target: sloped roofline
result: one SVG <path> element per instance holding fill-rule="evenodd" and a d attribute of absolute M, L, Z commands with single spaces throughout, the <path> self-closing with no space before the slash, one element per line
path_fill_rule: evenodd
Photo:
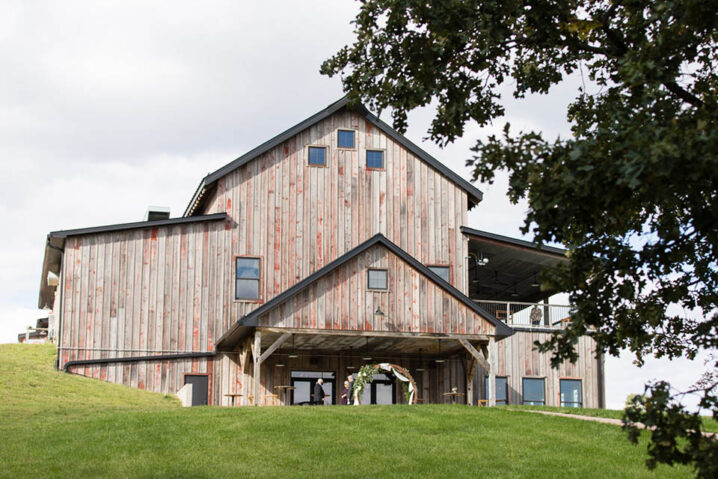
<path fill-rule="evenodd" d="M 197 188 L 183 215 L 188 216 L 192 214 L 207 190 L 211 188 L 218 180 L 231 172 L 257 158 L 271 149 L 281 144 L 297 134 L 346 107 L 358 112 L 373 125 L 459 186 L 468 194 L 470 208 L 482 200 L 483 194 L 480 190 L 442 163 L 437 160 L 373 114 L 362 103 L 353 103 L 347 95 L 322 110 L 253 149 L 203 178 Z"/>
<path fill-rule="evenodd" d="M 567 250 L 563 248 L 548 246 L 520 239 L 505 236 L 489 232 L 463 226 L 459 228 L 463 234 L 467 236 L 473 236 L 481 239 L 485 239 L 523 248 L 539 252 L 547 253 L 553 255 L 566 259 Z"/>
<path fill-rule="evenodd" d="M 382 245 L 412 267 L 428 278 L 438 286 L 461 302 L 477 314 L 489 321 L 495 328 L 495 337 L 502 338 L 514 334 L 514 330 L 488 312 L 409 254 L 380 233 L 359 245 L 270 300 L 258 308 L 236 321 L 216 342 L 216 350 L 225 349 L 232 346 L 224 343 L 230 342 L 235 334 L 242 328 L 259 326 L 258 320 L 260 316 L 272 310 L 301 292 L 315 282 L 375 245 Z"/>

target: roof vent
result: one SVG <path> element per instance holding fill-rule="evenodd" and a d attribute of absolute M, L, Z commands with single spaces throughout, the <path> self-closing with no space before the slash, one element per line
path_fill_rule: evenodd
<path fill-rule="evenodd" d="M 146 212 L 145 216 L 144 221 L 153 221 L 164 220 L 169 219 L 170 215 L 170 211 L 169 207 L 149 206 Z"/>

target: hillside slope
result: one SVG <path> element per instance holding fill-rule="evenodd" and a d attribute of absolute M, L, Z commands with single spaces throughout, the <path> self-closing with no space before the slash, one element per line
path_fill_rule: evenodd
<path fill-rule="evenodd" d="M 644 446 L 632 447 L 618 427 L 494 408 L 470 408 L 463 406 L 374 406 L 348 407 L 180 408 L 175 400 L 154 394 L 54 371 L 52 346 L 0 346 L 0 390 L 5 398 L 0 404 L 0 477 L 443 477 L 490 477 L 494 478 L 537 477 L 691 477 L 689 469 L 661 467 L 652 473 L 644 469 Z"/>

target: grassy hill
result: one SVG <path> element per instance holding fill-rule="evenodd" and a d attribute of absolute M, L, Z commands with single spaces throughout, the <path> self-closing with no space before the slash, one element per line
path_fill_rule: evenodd
<path fill-rule="evenodd" d="M 496 408 L 468 408 L 464 406 L 374 406 L 352 407 L 181 408 L 175 399 L 59 372 L 53 370 L 54 347 L 41 345 L 0 345 L 0 477 L 441 477 L 691 477 L 690 469 L 662 467 L 651 473 L 643 466 L 645 446 L 630 446 L 618 427 Z"/>

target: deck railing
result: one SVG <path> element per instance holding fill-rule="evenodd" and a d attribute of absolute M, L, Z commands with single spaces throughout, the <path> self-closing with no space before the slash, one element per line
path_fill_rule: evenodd
<path fill-rule="evenodd" d="M 538 328 L 549 328 L 560 329 L 565 328 L 569 321 L 571 308 L 569 305 L 517 302 L 503 302 L 484 300 L 475 300 L 477 304 L 488 312 L 492 314 L 498 319 L 504 321 L 507 325 Z"/>

